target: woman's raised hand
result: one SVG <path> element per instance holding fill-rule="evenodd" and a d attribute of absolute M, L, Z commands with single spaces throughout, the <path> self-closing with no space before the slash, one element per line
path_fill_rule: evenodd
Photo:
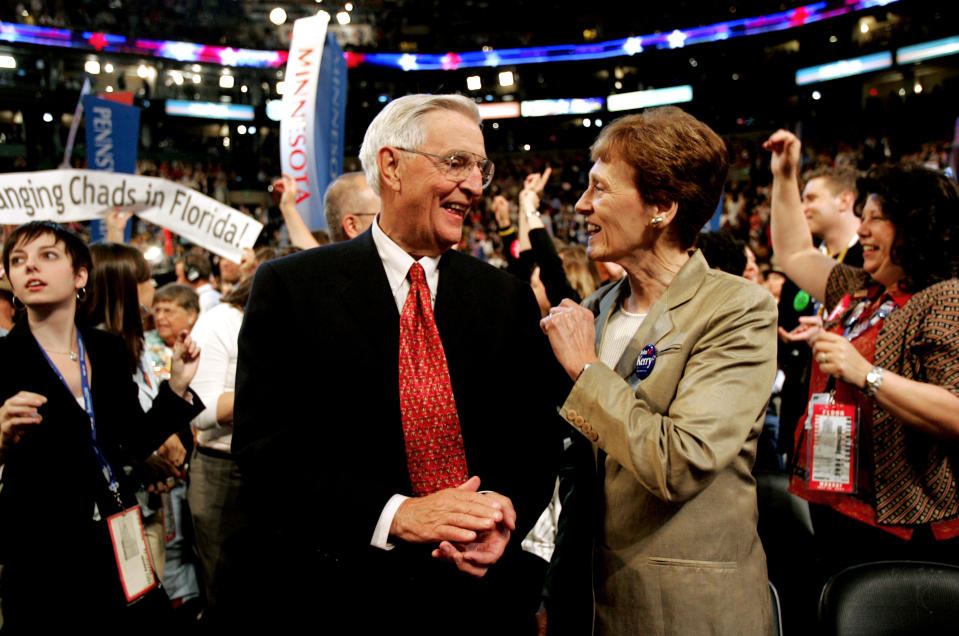
<path fill-rule="evenodd" d="M 801 142 L 794 134 L 784 129 L 780 129 L 771 135 L 763 144 L 764 149 L 771 152 L 771 172 L 775 177 L 786 178 L 797 178 L 800 156 Z"/>

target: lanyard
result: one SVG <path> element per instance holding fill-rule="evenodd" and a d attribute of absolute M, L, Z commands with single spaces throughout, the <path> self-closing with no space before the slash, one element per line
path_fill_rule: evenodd
<path fill-rule="evenodd" d="M 122 509 L 122 502 L 119 495 L 119 485 L 114 475 L 112 468 L 103 453 L 98 443 L 88 372 L 85 360 L 85 347 L 78 329 L 77 334 L 78 358 L 80 366 L 82 390 L 85 410 L 90 420 L 92 448 L 111 492 Z M 68 384 L 63 376 L 44 350 L 40 347 L 46 359 L 57 376 L 72 395 Z"/>
<path fill-rule="evenodd" d="M 856 308 L 850 316 L 844 323 L 844 328 L 843 337 L 850 341 L 854 340 L 867 330 L 873 326 L 880 320 L 882 320 L 899 307 L 891 297 L 881 304 L 868 320 L 861 321 L 857 322 L 866 307 L 870 304 L 871 300 L 867 299 L 860 301 Z"/>

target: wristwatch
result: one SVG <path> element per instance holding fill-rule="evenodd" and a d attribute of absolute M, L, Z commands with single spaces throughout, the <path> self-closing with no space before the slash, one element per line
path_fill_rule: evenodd
<path fill-rule="evenodd" d="M 865 379 L 865 383 L 862 390 L 868 398 L 874 398 L 877 392 L 882 385 L 884 373 L 884 369 L 875 365 L 866 375 Z"/>

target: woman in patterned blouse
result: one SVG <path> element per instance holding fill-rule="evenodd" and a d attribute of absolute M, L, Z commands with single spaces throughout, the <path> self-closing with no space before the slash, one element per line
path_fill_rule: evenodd
<path fill-rule="evenodd" d="M 808 329 L 815 362 L 810 388 L 811 394 L 832 394 L 835 403 L 858 407 L 859 417 L 848 454 L 827 455 L 833 469 L 849 476 L 832 482 L 812 466 L 824 456 L 811 442 L 819 422 L 810 413 L 796 430 L 797 459 L 791 475 L 791 491 L 813 503 L 810 508 L 826 574 L 855 563 L 899 558 L 959 563 L 959 449 L 959 266 L 959 252 L 950 240 L 959 236 L 959 188 L 942 174 L 917 166 L 874 167 L 859 183 L 858 210 L 862 220 L 858 233 L 865 257 L 862 269 L 836 263 L 815 248 L 804 220 L 798 185 L 800 142 L 793 134 L 780 130 L 764 144 L 772 153 L 773 190 L 772 235 L 775 255 L 786 274 L 825 306 L 825 326 Z"/>

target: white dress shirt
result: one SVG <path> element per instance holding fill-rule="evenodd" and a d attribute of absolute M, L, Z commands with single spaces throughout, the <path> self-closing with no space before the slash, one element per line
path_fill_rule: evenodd
<path fill-rule="evenodd" d="M 372 237 L 375 247 L 383 265 L 385 273 L 399 313 L 402 314 L 402 310 L 410 290 L 411 284 L 408 278 L 408 272 L 414 262 L 419 262 L 424 270 L 425 278 L 430 291 L 431 303 L 434 307 L 439 276 L 438 267 L 440 257 L 423 257 L 417 261 L 387 236 L 379 227 L 378 218 L 372 225 Z M 392 549 L 393 545 L 389 541 L 389 530 L 398 507 L 409 497 L 396 493 L 388 501 L 379 518 L 371 540 L 371 545 L 384 549 Z"/>

